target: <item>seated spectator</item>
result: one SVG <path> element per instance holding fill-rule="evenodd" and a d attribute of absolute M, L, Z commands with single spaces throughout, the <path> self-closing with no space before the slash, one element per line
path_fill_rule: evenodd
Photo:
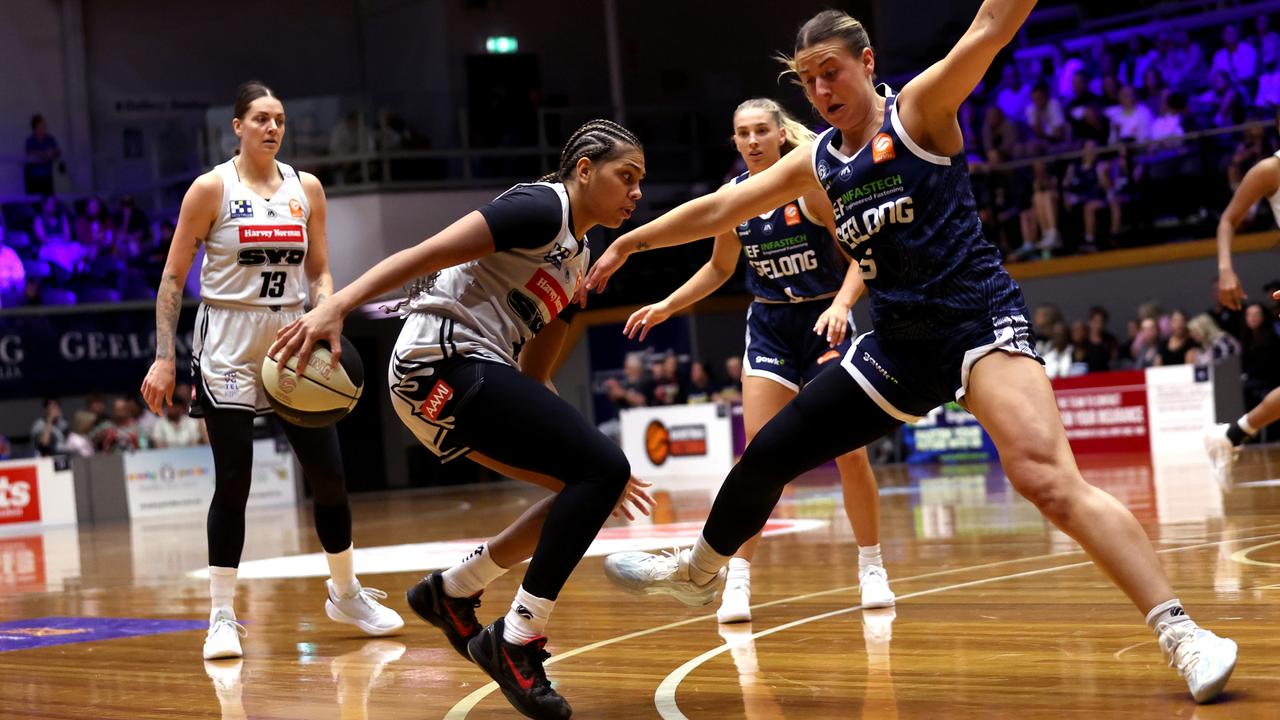
<path fill-rule="evenodd" d="M 715 389 L 710 372 L 710 366 L 702 361 L 694 361 L 690 367 L 690 378 L 686 401 L 690 404 L 700 404 L 714 401 Z"/>
<path fill-rule="evenodd" d="M 1075 350 L 1070 341 L 1069 332 L 1065 322 L 1059 321 L 1054 323 L 1047 348 L 1042 354 L 1047 374 L 1050 379 L 1070 376 L 1075 362 Z"/>
<path fill-rule="evenodd" d="M 1166 92 L 1161 103 L 1160 112 L 1153 121 L 1151 129 L 1151 140 L 1178 140 L 1184 136 L 1189 128 L 1187 116 L 1187 101 L 1184 94 L 1174 91 Z M 1180 143 L 1171 142 L 1163 147 L 1179 147 Z"/>
<path fill-rule="evenodd" d="M 94 424 L 95 427 L 109 420 L 110 416 L 107 413 L 107 405 L 105 396 L 102 392 L 94 390 L 88 393 L 86 397 L 86 409 L 93 414 L 95 419 Z"/>
<path fill-rule="evenodd" d="M 164 415 L 155 421 L 150 431 L 151 445 L 156 448 L 185 447 L 207 444 L 208 440 L 203 425 L 197 420 L 189 416 L 190 386 L 181 385 L 175 386 L 173 402 L 165 408 Z"/>
<path fill-rule="evenodd" d="M 33 223 L 33 232 L 42 244 L 58 241 L 67 242 L 71 240 L 71 223 L 66 211 L 54 196 L 48 195 L 40 203 L 37 214 Z"/>
<path fill-rule="evenodd" d="M 1168 366 L 1190 363 L 1189 357 L 1193 351 L 1198 349 L 1196 343 L 1189 334 L 1186 314 L 1180 310 L 1174 310 L 1169 316 L 1169 335 L 1161 345 L 1160 351 L 1161 365 Z"/>
<path fill-rule="evenodd" d="M 1140 369 L 1161 365 L 1161 346 L 1158 323 L 1154 318 L 1145 318 L 1140 321 L 1139 332 L 1132 345 L 1131 350 L 1134 369 Z"/>
<path fill-rule="evenodd" d="M 1188 321 L 1187 330 L 1195 346 L 1188 354 L 1187 362 L 1203 366 L 1212 366 L 1229 357 L 1241 354 L 1242 350 L 1241 344 L 1233 337 L 1220 329 L 1209 314 L 1203 313 Z"/>
<path fill-rule="evenodd" d="M 687 396 L 678 376 L 678 360 L 674 354 L 669 354 L 652 366 L 652 405 L 669 405 L 686 404 Z"/>
<path fill-rule="evenodd" d="M 1245 109 L 1248 103 L 1246 94 L 1228 74 L 1222 71 L 1216 71 L 1211 75 L 1210 88 L 1196 98 L 1212 126 L 1227 127 L 1242 124 L 1245 118 Z"/>
<path fill-rule="evenodd" d="M 1140 85 L 1134 87 L 1141 92 L 1141 102 L 1149 108 L 1153 113 L 1158 115 L 1162 108 L 1166 94 L 1171 91 L 1156 68 L 1152 67 L 1147 69 L 1147 74 Z"/>
<path fill-rule="evenodd" d="M 1047 83 L 1039 82 L 1032 89 L 1030 104 L 1026 107 L 1025 114 L 1026 125 L 1030 129 L 1034 143 L 1040 151 L 1045 151 L 1063 142 L 1065 138 L 1066 122 L 1061 105 L 1057 99 L 1050 96 Z"/>
<path fill-rule="evenodd" d="M 1035 247 L 1047 256 L 1049 252 L 1060 249 L 1062 245 L 1061 236 L 1058 226 L 1060 194 L 1057 177 L 1050 171 L 1048 161 L 1039 160 L 1032 164 L 1031 211 L 1034 216 L 1034 227 L 1040 238 Z"/>
<path fill-rule="evenodd" d="M 1161 69 L 1162 74 L 1169 86 L 1186 91 L 1196 87 L 1205 71 L 1203 49 L 1192 39 L 1187 29 L 1180 29 L 1172 34 L 1168 50 L 1165 54 Z"/>
<path fill-rule="evenodd" d="M 1272 63 L 1280 62 L 1280 35 L 1271 29 L 1271 23 L 1270 16 L 1264 13 L 1258 15 L 1255 20 L 1255 40 L 1259 55 L 1260 66 L 1264 67 Z"/>
<path fill-rule="evenodd" d="M 1239 26 L 1231 22 L 1223 28 L 1222 35 L 1223 46 L 1214 53 L 1210 72 L 1224 72 L 1239 84 L 1253 80 L 1258 74 L 1258 51 L 1248 42 L 1242 40 Z"/>
<path fill-rule="evenodd" d="M 1077 320 L 1071 323 L 1070 336 L 1070 342 L 1074 350 L 1073 355 L 1074 362 L 1078 364 L 1085 364 L 1085 355 L 1088 343 L 1088 337 L 1089 333 L 1087 324 L 1081 320 Z M 1085 370 L 1088 371 L 1086 365 Z"/>
<path fill-rule="evenodd" d="M 1241 340 L 1242 350 L 1242 371 L 1246 407 L 1252 407 L 1258 404 L 1271 390 L 1280 385 L 1280 339 L 1277 335 L 1266 308 L 1258 303 L 1251 303 L 1245 308 L 1243 336 Z"/>
<path fill-rule="evenodd" d="M 720 389 L 717 399 L 728 402 L 736 402 L 742 399 L 742 379 L 743 369 L 741 356 L 731 356 L 724 361 L 727 380 L 724 386 Z"/>
<path fill-rule="evenodd" d="M 85 457 L 94 455 L 94 443 L 89 439 L 96 424 L 96 418 L 93 413 L 86 410 L 79 410 L 74 413 L 70 425 L 70 431 L 67 437 L 64 450 L 67 454 Z"/>
<path fill-rule="evenodd" d="M 85 202 L 82 212 L 78 214 L 73 223 L 73 240 L 86 249 L 88 255 L 95 255 L 101 250 L 110 250 L 112 245 L 112 235 L 111 226 L 108 214 L 100 199 L 96 197 L 90 197 Z"/>
<path fill-rule="evenodd" d="M 1063 182 L 1063 208 L 1068 213 L 1080 212 L 1084 231 L 1084 242 L 1080 249 L 1083 252 L 1096 252 L 1097 248 L 1096 239 L 1097 213 L 1107 207 L 1107 194 L 1101 178 L 1103 167 L 1099 166 L 1097 144 L 1091 140 L 1086 142 L 1081 158 L 1068 165 Z"/>
<path fill-rule="evenodd" d="M 1048 303 L 1041 303 L 1036 306 L 1033 312 L 1032 325 L 1032 331 L 1034 336 L 1036 353 L 1043 356 L 1050 346 L 1051 334 L 1055 325 L 1064 321 L 1063 314 L 1056 304 Z"/>
<path fill-rule="evenodd" d="M 1273 61 L 1266 64 L 1264 72 L 1259 76 L 1257 92 L 1254 101 L 1256 107 L 1271 110 L 1280 107 L 1280 61 Z"/>
<path fill-rule="evenodd" d="M 1009 62 L 1002 68 L 1000 81 L 994 89 L 995 93 L 995 104 L 1006 118 L 1023 118 L 1030 101 L 1031 97 L 1031 88 L 1022 82 L 1016 63 Z"/>
<path fill-rule="evenodd" d="M 1107 310 L 1099 305 L 1090 309 L 1088 325 L 1088 336 L 1083 360 L 1088 367 L 1088 372 L 1101 372 L 1111 370 L 1116 362 L 1118 355 L 1118 341 L 1107 329 L 1109 314 Z"/>
<path fill-rule="evenodd" d="M 1017 149 L 1019 141 L 1019 134 L 1017 126 L 1002 111 L 998 105 L 992 105 L 987 107 L 983 120 L 982 131 L 982 141 L 984 153 L 988 153 L 992 150 L 997 150 L 1002 157 L 1012 157 Z"/>
<path fill-rule="evenodd" d="M 25 267 L 21 258 L 15 250 L 6 243 L 6 233 L 3 213 L 0 213 L 0 309 L 12 303 L 16 304 L 21 297 L 26 278 Z"/>
<path fill-rule="evenodd" d="M 1127 50 L 1124 54 L 1119 75 L 1126 82 L 1146 92 L 1151 92 L 1148 84 L 1154 77 L 1163 87 L 1164 81 L 1160 75 L 1158 64 L 1162 56 L 1148 37 L 1141 33 L 1135 33 L 1129 37 Z"/>
<path fill-rule="evenodd" d="M 1101 105 L 1088 105 L 1083 108 L 1082 116 L 1079 122 L 1073 126 L 1073 141 L 1081 144 L 1092 141 L 1101 146 L 1105 145 L 1110 141 L 1111 129 L 1111 123 Z"/>
<path fill-rule="evenodd" d="M 1246 172 L 1265 156 L 1270 154 L 1266 146 L 1265 130 L 1260 126 L 1250 126 L 1243 131 L 1240 142 L 1236 146 L 1228 164 L 1227 171 L 1228 186 L 1234 192 L 1239 186 Z M 1255 213 L 1256 206 L 1249 210 Z"/>
<path fill-rule="evenodd" d="M 650 384 L 646 376 L 641 353 L 631 353 L 626 356 L 623 369 L 624 377 L 622 381 L 613 380 L 606 383 L 606 392 L 615 406 L 621 409 L 645 406 L 649 404 Z"/>
<path fill-rule="evenodd" d="M 131 255 L 136 255 L 144 249 L 150 247 L 151 235 L 150 221 L 147 215 L 137 207 L 135 198 L 131 195 L 125 195 L 120 200 L 119 206 L 110 223 L 119 241 L 129 245 Z"/>
<path fill-rule="evenodd" d="M 1111 126 L 1110 144 L 1116 144 L 1122 142 L 1144 142 L 1150 138 L 1154 115 L 1148 107 L 1137 102 L 1136 94 L 1132 86 L 1122 86 L 1119 93 L 1119 104 L 1107 110 Z"/>
<path fill-rule="evenodd" d="M 129 401 L 125 398 L 118 398 L 113 401 L 111 416 L 109 420 L 99 425 L 93 432 L 92 438 L 97 451 L 102 453 L 134 451 L 148 447 L 148 438 L 138 425 Z"/>
<path fill-rule="evenodd" d="M 1088 76 L 1084 69 L 1078 69 L 1072 77 L 1070 98 L 1067 102 L 1064 109 L 1072 130 L 1072 137 L 1079 139 L 1081 126 L 1086 108 L 1100 106 L 1103 99 L 1089 90 L 1088 85 Z"/>
<path fill-rule="evenodd" d="M 62 413 L 60 402 L 54 398 L 45 398 L 43 405 L 43 414 L 33 423 L 30 433 L 32 444 L 39 456 L 47 456 L 61 454 L 65 452 L 67 434 L 69 430 L 69 425 Z"/>

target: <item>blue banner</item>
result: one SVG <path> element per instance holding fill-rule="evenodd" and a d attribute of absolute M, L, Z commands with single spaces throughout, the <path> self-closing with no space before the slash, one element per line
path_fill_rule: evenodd
<path fill-rule="evenodd" d="M 138 390 L 155 354 L 155 307 L 134 307 L 128 309 L 67 311 L 60 309 L 43 314 L 14 313 L 0 315 L 0 399 L 78 395 L 97 390 L 109 393 L 133 392 Z M 183 307 L 176 340 L 178 382 L 189 382 L 194 307 Z"/>
<path fill-rule="evenodd" d="M 907 463 L 941 463 L 970 462 L 999 459 L 993 441 L 972 415 L 956 403 L 949 403 L 934 410 L 917 424 L 902 426 L 902 435 Z"/>

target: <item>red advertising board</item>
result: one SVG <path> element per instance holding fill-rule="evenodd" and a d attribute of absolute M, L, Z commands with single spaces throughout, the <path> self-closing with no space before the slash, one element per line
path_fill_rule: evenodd
<path fill-rule="evenodd" d="M 0 525 L 41 521 L 38 492 L 38 465 L 30 465 L 0 468 Z"/>
<path fill-rule="evenodd" d="M 1144 372 L 1140 370 L 1088 374 L 1076 377 L 1054 379 L 1052 383 L 1059 409 L 1071 447 L 1075 453 L 1150 452 L 1150 434 L 1147 410 L 1147 392 Z"/>

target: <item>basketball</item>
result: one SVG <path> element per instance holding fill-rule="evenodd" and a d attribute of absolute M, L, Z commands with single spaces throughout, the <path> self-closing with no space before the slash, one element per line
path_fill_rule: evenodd
<path fill-rule="evenodd" d="M 318 342 L 302 375 L 297 374 L 297 355 L 290 358 L 286 369 L 282 371 L 276 360 L 267 355 L 263 360 L 261 377 L 269 402 L 281 419 L 301 427 L 323 427 L 333 424 L 349 413 L 361 396 L 364 384 L 363 367 L 359 354 L 345 336 L 341 338 L 342 350 L 340 365 L 333 368 L 327 342 Z"/>

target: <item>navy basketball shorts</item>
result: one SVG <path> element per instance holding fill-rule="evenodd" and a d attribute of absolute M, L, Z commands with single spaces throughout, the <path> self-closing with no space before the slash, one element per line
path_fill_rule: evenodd
<path fill-rule="evenodd" d="M 743 361 L 744 375 L 767 378 L 795 391 L 843 356 L 849 347 L 855 330 L 851 313 L 846 319 L 847 331 L 843 342 L 832 348 L 825 338 L 814 333 L 813 328 L 819 317 L 830 305 L 830 300 L 812 300 L 807 302 L 780 304 L 753 302 L 749 307 L 746 326 L 746 348 Z"/>
<path fill-rule="evenodd" d="M 971 369 L 976 362 L 991 352 L 1002 352 L 1024 355 L 1043 363 L 1034 350 L 1034 343 L 1026 313 L 992 317 L 989 321 L 960 325 L 953 336 L 942 338 L 904 340 L 878 336 L 874 331 L 858 336 L 840 362 L 842 366 L 887 415 L 907 423 L 914 423 L 943 403 L 955 401 L 963 405 Z"/>

